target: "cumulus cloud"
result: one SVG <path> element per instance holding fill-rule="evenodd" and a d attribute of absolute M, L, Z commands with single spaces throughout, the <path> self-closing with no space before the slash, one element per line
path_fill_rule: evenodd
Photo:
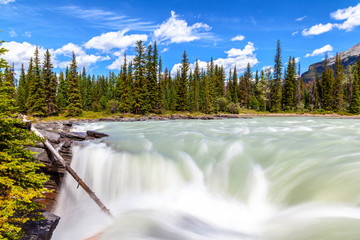
<path fill-rule="evenodd" d="M 302 34 L 303 36 L 318 35 L 332 30 L 334 26 L 335 25 L 330 23 L 323 25 L 325 24 L 318 24 L 313 26 L 309 29 L 304 29 L 302 32 Z"/>
<path fill-rule="evenodd" d="M 72 43 L 69 43 L 56 50 L 50 48 L 49 51 L 52 56 L 52 63 L 55 68 L 66 68 L 69 64 L 72 56 L 72 52 L 74 52 L 76 56 L 76 60 L 79 68 L 88 67 L 100 61 L 110 60 L 110 56 L 100 56 L 92 54 L 88 54 L 81 48 L 82 47 Z M 27 69 L 30 58 L 34 56 L 36 45 L 33 45 L 27 42 L 19 43 L 14 41 L 2 43 L 2 47 L 10 51 L 5 52 L 4 59 L 10 64 L 14 64 L 15 69 L 20 69 L 23 63 Z M 46 51 L 43 47 L 39 47 L 39 56 L 41 63 L 43 60 L 43 58 Z M 67 60 L 63 61 L 64 58 L 67 58 Z"/>
<path fill-rule="evenodd" d="M 187 22 L 178 18 L 174 11 L 171 11 L 171 17 L 166 21 L 161 24 L 159 28 L 154 31 L 154 38 L 160 43 L 176 43 L 189 42 L 203 38 L 209 35 L 204 32 L 212 30 L 210 26 L 204 23 L 198 22 L 190 26 L 189 26 Z"/>
<path fill-rule="evenodd" d="M 121 67 L 124 63 L 124 55 L 120 56 L 110 65 L 106 67 L 110 70 L 120 70 Z M 127 62 L 128 63 L 134 59 L 135 55 L 128 55 L 126 56 Z"/>
<path fill-rule="evenodd" d="M 258 60 L 256 57 L 254 44 L 252 42 L 248 42 L 248 43 L 244 48 L 243 50 L 239 49 L 235 49 L 233 48 L 228 51 L 224 52 L 227 53 L 227 58 L 219 58 L 214 60 L 214 63 L 218 65 L 222 65 L 224 68 L 226 74 L 228 73 L 230 69 L 234 69 L 235 65 L 236 67 L 238 72 L 240 73 L 244 71 L 247 67 L 248 62 L 252 68 L 255 64 L 258 64 Z M 206 69 L 207 65 L 207 62 L 198 60 L 200 61 L 198 61 L 200 69 Z M 172 71 L 173 75 L 179 68 L 180 70 L 181 65 L 180 63 L 173 65 Z M 190 64 L 190 69 L 194 69 L 195 67 L 195 62 L 194 64 Z"/>
<path fill-rule="evenodd" d="M 34 57 L 34 53 L 36 48 L 36 46 L 31 44 L 27 42 L 20 43 L 13 41 L 9 42 L 5 42 L 0 46 L 8 50 L 4 55 L 4 59 L 10 64 L 14 64 L 15 69 L 19 69 L 21 68 L 21 64 L 24 63 L 24 65 L 27 69 L 28 63 L 31 57 Z M 41 59 L 44 55 L 46 51 L 44 48 L 40 47 L 39 50 L 39 56 Z"/>
<path fill-rule="evenodd" d="M 336 20 L 345 20 L 343 23 L 338 25 L 338 28 L 343 30 L 350 31 L 354 29 L 355 27 L 360 25 L 360 3 L 353 7 L 352 6 L 344 9 L 340 9 L 330 14 L 331 17 Z"/>
<path fill-rule="evenodd" d="M 313 35 L 317 35 L 330 31 L 335 28 L 342 30 L 349 31 L 351 31 L 356 27 L 360 25 L 360 3 L 359 3 L 355 6 L 351 6 L 347 8 L 343 9 L 339 9 L 336 11 L 331 13 L 330 16 L 333 20 L 344 21 L 341 23 L 336 23 L 318 24 L 313 26 L 309 29 L 304 29 L 302 33 L 305 36 Z"/>
<path fill-rule="evenodd" d="M 228 54 L 228 57 L 235 57 L 245 55 L 251 55 L 255 50 L 254 44 L 252 42 L 248 42 L 248 43 L 243 50 L 241 49 L 232 48 L 228 51 L 226 51 L 224 52 Z"/>
<path fill-rule="evenodd" d="M 238 35 L 234 37 L 230 40 L 233 41 L 241 41 L 245 39 L 246 38 L 242 35 Z"/>
<path fill-rule="evenodd" d="M 6 5 L 7 4 L 13 2 L 15 2 L 15 0 L 0 0 L 0 4 Z"/>
<path fill-rule="evenodd" d="M 102 56 L 91 54 L 87 54 L 82 47 L 72 43 L 69 43 L 54 51 L 53 50 L 54 56 L 54 66 L 57 67 L 61 68 L 65 68 L 69 65 L 70 61 L 70 60 L 66 61 L 62 61 L 56 60 L 60 57 L 63 56 L 68 57 L 72 57 L 72 53 L 74 53 L 75 54 L 77 63 L 79 68 L 85 67 L 87 68 L 92 65 L 100 61 L 110 60 L 110 56 Z"/>
<path fill-rule="evenodd" d="M 148 37 L 146 34 L 138 34 L 124 35 L 129 31 L 127 30 L 120 30 L 122 31 L 104 33 L 99 36 L 94 37 L 84 44 L 84 46 L 88 49 L 94 48 L 93 49 L 108 51 L 115 48 L 125 49 L 131 46 L 134 46 L 136 42 L 140 40 L 145 41 L 147 41 Z"/>
<path fill-rule="evenodd" d="M 308 57 L 311 57 L 323 54 L 327 52 L 329 52 L 333 50 L 333 47 L 332 46 L 328 44 L 329 45 L 325 45 L 325 46 L 318 49 L 315 49 L 311 54 L 309 53 L 305 55 L 306 59 Z"/>

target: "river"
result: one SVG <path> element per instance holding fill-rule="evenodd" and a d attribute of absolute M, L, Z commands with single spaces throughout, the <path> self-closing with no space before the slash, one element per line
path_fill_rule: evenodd
<path fill-rule="evenodd" d="M 236 239 L 245 240 L 340 240 L 359 240 L 360 233 L 360 121 L 348 119 L 310 118 L 254 118 L 250 119 L 154 121 L 139 122 L 89 123 L 76 126 L 73 131 L 95 130 L 109 134 L 108 138 L 94 142 L 86 142 L 73 147 L 73 157 L 72 166 L 112 212 L 115 216 L 115 221 L 105 215 L 73 179 L 67 176 L 61 190 L 56 213 L 62 218 L 53 236 L 54 240 L 81 240 L 101 232 L 101 239 L 152 240 L 231 240 Z"/>

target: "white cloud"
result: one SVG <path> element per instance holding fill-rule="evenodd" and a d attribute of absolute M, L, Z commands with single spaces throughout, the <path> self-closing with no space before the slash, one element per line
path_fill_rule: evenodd
<path fill-rule="evenodd" d="M 255 50 L 254 44 L 252 42 L 248 42 L 248 43 L 243 50 L 239 49 L 233 48 L 228 51 L 226 51 L 224 52 L 228 54 L 228 57 L 234 57 L 246 55 L 251 55 Z"/>
<path fill-rule="evenodd" d="M 5 5 L 12 2 L 15 2 L 15 0 L 0 0 L 0 4 L 4 4 Z"/>
<path fill-rule="evenodd" d="M 308 57 L 311 57 L 323 54 L 327 52 L 329 52 L 333 50 L 333 47 L 332 46 L 328 44 L 329 45 L 325 45 L 324 47 L 317 49 L 314 50 L 311 54 L 309 53 L 305 55 L 306 59 Z"/>
<path fill-rule="evenodd" d="M 110 65 L 106 67 L 110 70 L 120 70 L 121 67 L 124 63 L 124 56 L 122 56 L 124 55 L 120 56 Z M 128 55 L 126 56 L 127 62 L 128 63 L 134 59 L 135 55 Z"/>
<path fill-rule="evenodd" d="M 166 42 L 169 43 L 176 43 L 189 42 L 203 38 L 207 36 L 203 31 L 210 31 L 211 27 L 204 23 L 198 22 L 190 26 L 188 24 L 185 20 L 178 19 L 178 17 L 173 10 L 171 12 L 171 17 L 166 21 L 161 24 L 159 28 L 154 31 L 154 36 L 156 40 L 160 43 Z"/>
<path fill-rule="evenodd" d="M 325 24 L 318 24 L 313 26 L 309 29 L 304 29 L 302 32 L 302 34 L 303 36 L 318 35 L 332 30 L 334 26 L 335 25 L 330 23 L 323 25 Z"/>
<path fill-rule="evenodd" d="M 354 29 L 355 27 L 360 25 L 360 3 L 353 7 L 349 7 L 344 9 L 340 9 L 335 12 L 331 13 L 330 15 L 333 19 L 338 20 L 345 20 L 342 24 L 338 24 L 338 28 L 343 30 L 350 31 Z"/>
<path fill-rule="evenodd" d="M 300 31 L 295 31 L 297 32 L 293 32 L 292 35 L 293 36 L 297 35 L 299 32 Z"/>
<path fill-rule="evenodd" d="M 248 42 L 248 43 L 244 48 L 243 50 L 239 49 L 234 49 L 224 52 L 228 54 L 227 58 L 219 58 L 215 60 L 214 59 L 214 63 L 221 66 L 221 64 L 224 68 L 225 73 L 228 74 L 229 70 L 234 69 L 235 65 L 239 74 L 240 73 L 243 72 L 247 67 L 248 62 L 252 68 L 255 64 L 258 64 L 258 61 L 254 52 L 256 50 L 253 44 L 254 43 Z M 207 62 L 203 61 L 198 61 L 200 69 L 206 69 L 207 65 Z M 172 69 L 172 73 L 175 74 L 178 69 L 180 69 L 181 65 L 180 63 L 174 65 Z M 190 68 L 193 69 L 195 68 L 195 62 L 194 64 L 190 64 Z"/>
<path fill-rule="evenodd" d="M 232 38 L 231 41 L 241 41 L 245 39 L 246 38 L 242 35 L 237 35 L 237 36 Z"/>
<path fill-rule="evenodd" d="M 169 50 L 169 48 L 165 48 L 160 52 L 163 53 L 170 51 Z"/>
<path fill-rule="evenodd" d="M 299 62 L 301 58 L 300 57 L 296 57 L 295 60 L 296 64 L 297 63 Z"/>
<path fill-rule="evenodd" d="M 359 3 L 355 6 L 351 6 L 347 8 L 343 9 L 338 9 L 337 11 L 333 12 L 330 14 L 331 18 L 332 18 L 339 21 L 345 21 L 341 23 L 336 23 L 318 24 L 313 26 L 309 29 L 304 29 L 301 33 L 305 36 L 313 35 L 317 35 L 330 31 L 334 28 L 339 28 L 337 29 L 348 31 L 352 31 L 355 27 L 360 26 L 360 3 Z"/>
<path fill-rule="evenodd" d="M 5 42 L 0 46 L 8 50 L 5 54 L 4 58 L 10 65 L 14 63 L 14 65 L 15 69 L 19 69 L 21 68 L 21 64 L 24 63 L 25 68 L 27 68 L 29 61 L 31 57 L 34 57 L 34 53 L 36 48 L 36 46 L 31 44 L 27 42 L 20 43 L 13 41 L 9 42 Z M 46 51 L 43 47 L 39 47 L 39 56 L 41 60 Z"/>
<path fill-rule="evenodd" d="M 129 31 L 127 30 L 123 30 L 121 31 L 104 33 L 99 36 L 94 37 L 84 44 L 84 46 L 88 49 L 92 48 L 95 49 L 101 50 L 108 51 L 115 48 L 125 49 L 131 46 L 134 46 L 136 42 L 140 40 L 145 41 L 147 41 L 148 37 L 146 34 L 139 34 L 125 35 L 125 33 Z"/>
<path fill-rule="evenodd" d="M 31 32 L 28 31 L 24 33 L 23 36 L 30 38 L 31 36 Z"/>
<path fill-rule="evenodd" d="M 88 24 L 95 27 L 99 27 L 105 29 L 113 29 L 115 30 L 127 28 L 134 30 L 149 31 L 153 31 L 155 28 L 154 24 L 151 22 L 142 21 L 141 19 L 131 18 L 124 15 L 120 15 L 115 12 L 103 10 L 99 8 L 84 8 L 79 6 L 73 5 L 64 6 L 57 9 L 58 11 L 71 17 L 77 18 L 88 22 Z"/>
<path fill-rule="evenodd" d="M 304 20 L 307 16 L 302 16 L 304 17 L 300 17 L 296 19 L 296 21 L 300 21 Z"/>
<path fill-rule="evenodd" d="M 83 55 L 85 55 L 86 54 L 84 50 L 79 46 L 70 42 L 71 43 L 69 43 L 54 51 L 54 54 L 57 55 L 63 55 L 68 57 L 72 57 L 72 53 L 74 52 L 76 56 Z"/>
<path fill-rule="evenodd" d="M 94 64 L 95 64 L 100 61 L 110 60 L 110 56 L 102 56 L 91 54 L 87 54 L 82 48 L 82 47 L 72 43 L 69 43 L 54 51 L 53 50 L 54 56 L 54 66 L 57 67 L 61 68 L 65 68 L 69 65 L 70 61 L 71 60 L 65 61 L 61 61 L 57 60 L 58 57 L 63 56 L 68 57 L 72 57 L 72 53 L 74 53 L 75 54 L 77 63 L 79 68 L 87 67 L 85 68 L 87 68 Z"/>
<path fill-rule="evenodd" d="M 76 60 L 79 68 L 85 67 L 87 68 L 96 63 L 100 61 L 110 60 L 110 56 L 100 56 L 91 54 L 87 54 L 81 47 L 72 43 L 69 43 L 56 50 L 50 48 L 49 51 L 52 56 L 52 62 L 54 67 L 65 68 L 69 65 L 72 56 L 72 52 L 74 52 L 76 56 Z M 0 46 L 10 51 L 6 52 L 4 56 L 5 60 L 10 64 L 14 64 L 15 69 L 20 69 L 23 63 L 27 69 L 30 58 L 34 56 L 36 46 L 31 44 L 27 42 L 20 43 L 13 41 L 9 42 L 5 42 Z M 42 64 L 44 55 L 46 51 L 43 47 L 39 47 L 39 57 Z M 65 56 L 69 60 L 63 61 L 63 60 Z"/>
<path fill-rule="evenodd" d="M 18 36 L 16 32 L 13 30 L 12 30 L 9 32 L 11 38 L 12 37 L 17 37 Z"/>

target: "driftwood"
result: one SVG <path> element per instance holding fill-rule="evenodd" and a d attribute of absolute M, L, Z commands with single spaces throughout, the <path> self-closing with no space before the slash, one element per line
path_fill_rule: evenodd
<path fill-rule="evenodd" d="M 88 194 L 95 202 L 101 209 L 104 212 L 113 218 L 114 217 L 111 213 L 110 211 L 101 201 L 96 195 L 85 183 L 78 175 L 65 161 L 61 156 L 48 141 L 46 138 L 44 144 L 47 148 L 55 157 L 68 172 Z M 38 136 L 43 138 L 43 136 L 32 124 L 31 128 L 31 132 L 32 131 Z"/>

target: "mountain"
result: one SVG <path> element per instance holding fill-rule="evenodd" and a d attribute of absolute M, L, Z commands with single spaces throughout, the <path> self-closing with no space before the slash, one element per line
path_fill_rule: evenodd
<path fill-rule="evenodd" d="M 347 66 L 355 64 L 358 61 L 360 52 L 360 43 L 358 43 L 358 44 L 352 47 L 348 50 L 340 53 L 342 62 L 344 68 L 347 68 Z M 316 77 L 316 73 L 320 78 L 322 74 L 324 69 L 323 67 L 324 65 L 324 61 L 321 62 L 315 63 L 311 65 L 310 66 L 308 71 L 302 74 L 302 77 L 305 82 L 313 81 Z M 335 57 L 333 57 L 329 59 L 329 66 L 334 68 L 335 62 Z"/>

